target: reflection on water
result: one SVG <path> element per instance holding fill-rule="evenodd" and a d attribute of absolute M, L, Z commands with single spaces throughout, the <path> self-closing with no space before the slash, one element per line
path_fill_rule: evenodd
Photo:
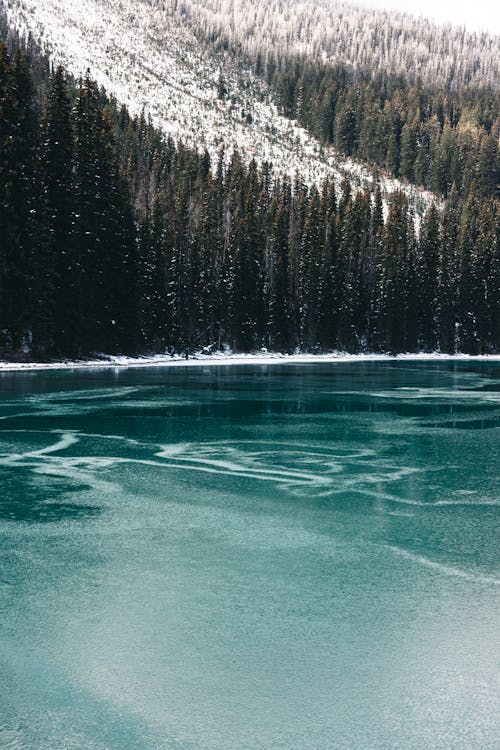
<path fill-rule="evenodd" d="M 500 398 L 500 370 L 494 363 L 384 363 L 29 373 L 0 375 L 0 748 L 50 749 L 303 750 L 410 748 L 488 749 L 498 747 L 498 679 L 494 658 L 499 610 L 498 523 L 498 434 Z"/>

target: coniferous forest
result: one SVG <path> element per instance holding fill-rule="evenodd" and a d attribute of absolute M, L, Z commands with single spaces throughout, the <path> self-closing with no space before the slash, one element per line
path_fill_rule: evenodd
<path fill-rule="evenodd" d="M 243 55 L 255 74 L 270 86 L 283 114 L 296 120 L 320 141 L 341 153 L 443 196 L 448 196 L 454 186 L 465 199 L 471 187 L 482 197 L 500 197 L 500 132 L 499 61 L 494 37 L 469 33 L 458 27 L 440 28 L 415 17 L 390 15 L 356 6 L 316 2 L 298 7 L 292 0 L 257 5 L 259 21 L 254 23 L 249 0 L 199 2 L 195 0 L 185 0 L 187 16 L 196 21 L 199 36 L 220 49 L 227 50 L 237 59 Z"/>
<path fill-rule="evenodd" d="M 335 70 L 320 85 L 308 69 L 276 73 L 272 80 L 293 114 L 317 112 L 319 135 L 347 152 L 384 166 L 393 173 L 433 189 L 438 197 L 421 221 L 416 222 L 404 192 L 394 192 L 385 211 L 380 190 L 356 192 L 346 177 L 340 187 L 328 179 L 319 188 L 308 186 L 299 174 L 292 180 L 222 149 L 218 162 L 163 137 L 144 117 L 135 118 L 97 88 L 90 74 L 75 82 L 60 68 L 52 70 L 46 58 L 10 37 L 8 45 L 0 43 L 0 357 L 40 359 L 122 353 L 190 352 L 206 347 L 247 351 L 266 347 L 270 350 L 407 352 L 426 351 L 485 353 L 500 351 L 500 204 L 498 198 L 498 110 L 480 105 L 480 129 L 466 137 L 458 127 L 461 100 L 451 98 L 439 105 L 438 97 L 420 92 L 406 98 L 405 113 L 393 104 L 401 94 L 383 100 L 371 80 L 357 93 L 334 84 Z M 304 92 L 322 105 L 305 103 Z"/>
<path fill-rule="evenodd" d="M 404 79 L 381 74 L 376 78 L 362 71 L 352 71 L 341 65 L 333 68 L 298 59 L 276 70 L 274 65 L 268 66 L 268 75 L 284 113 L 296 119 L 325 144 L 332 145 L 342 153 L 378 167 L 397 177 L 430 190 L 440 196 L 448 196 L 454 187 L 465 198 L 472 188 L 481 198 L 500 196 L 500 98 L 492 87 L 463 87 L 457 92 L 441 87 L 408 84 Z"/>

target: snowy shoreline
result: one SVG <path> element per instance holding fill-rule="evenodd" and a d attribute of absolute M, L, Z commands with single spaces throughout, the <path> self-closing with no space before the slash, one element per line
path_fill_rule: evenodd
<path fill-rule="evenodd" d="M 247 365 L 306 364 L 360 362 L 413 361 L 463 361 L 500 362 L 500 354 L 484 355 L 425 353 L 392 355 L 382 354 L 349 354 L 341 352 L 315 355 L 307 354 L 287 354 L 258 352 L 251 354 L 235 354 L 221 353 L 205 354 L 201 353 L 192 355 L 188 360 L 181 356 L 159 355 L 144 357 L 109 356 L 101 359 L 51 362 L 14 362 L 0 361 L 0 373 L 9 372 L 27 372 L 49 370 L 86 369 L 111 369 L 157 367 L 175 367 Z"/>

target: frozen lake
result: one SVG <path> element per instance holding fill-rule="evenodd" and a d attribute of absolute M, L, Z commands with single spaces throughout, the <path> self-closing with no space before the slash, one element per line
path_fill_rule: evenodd
<path fill-rule="evenodd" d="M 500 744 L 499 622 L 500 618 L 499 489 L 500 365 L 489 362 L 404 361 L 299 365 L 197 367 L 0 373 L 0 750 L 492 750 Z"/>

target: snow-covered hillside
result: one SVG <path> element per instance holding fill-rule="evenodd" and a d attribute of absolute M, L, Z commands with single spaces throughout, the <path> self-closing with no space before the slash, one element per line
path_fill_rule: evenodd
<path fill-rule="evenodd" d="M 263 82 L 235 63 L 232 58 L 200 44 L 192 29 L 175 8 L 156 0 L 1 0 L 9 22 L 24 36 L 30 35 L 46 48 L 54 62 L 64 64 L 76 77 L 89 68 L 99 84 L 136 114 L 144 110 L 165 133 L 201 150 L 206 148 L 215 159 L 223 144 L 228 152 L 237 147 L 248 160 L 254 157 L 258 162 L 270 161 L 276 171 L 293 175 L 298 171 L 310 182 L 317 182 L 334 173 L 339 183 L 345 169 L 356 186 L 371 184 L 374 178 L 369 170 L 349 160 L 342 160 L 331 150 L 327 151 L 301 128 L 278 113 Z M 417 213 L 428 206 L 432 198 L 428 193 L 405 186 Z M 399 181 L 387 179 L 382 182 L 385 194 L 401 186 Z M 219 99 L 218 84 L 222 73 L 228 93 L 224 99 Z"/>
<path fill-rule="evenodd" d="M 258 52 L 263 56 L 279 53 L 286 56 L 303 55 L 325 62 L 346 64 L 356 68 L 367 68 L 374 74 L 389 72 L 413 81 L 420 79 L 439 86 L 445 85 L 455 89 L 468 84 L 500 86 L 500 36 L 468 31 L 461 26 L 439 25 L 424 18 L 410 15 L 412 9 L 409 3 L 408 14 L 362 7 L 352 0 L 163 0 L 163 4 L 214 39 L 225 39 L 253 56 Z M 414 11 L 420 10 L 416 2 Z"/>

